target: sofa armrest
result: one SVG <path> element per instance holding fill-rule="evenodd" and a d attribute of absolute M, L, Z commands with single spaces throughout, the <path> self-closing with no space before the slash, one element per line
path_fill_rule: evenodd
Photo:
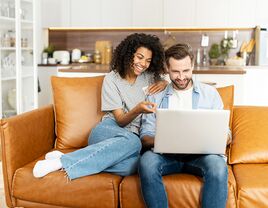
<path fill-rule="evenodd" d="M 13 176 L 16 170 L 22 167 L 28 163 L 33 161 L 53 148 L 56 136 L 55 135 L 55 130 L 54 113 L 53 104 L 45 107 L 21 114 L 16 116 L 1 120 L 1 135 L 2 157 L 2 164 L 3 168 L 4 182 L 6 194 L 7 203 L 10 205 L 11 202 L 10 193 Z"/>

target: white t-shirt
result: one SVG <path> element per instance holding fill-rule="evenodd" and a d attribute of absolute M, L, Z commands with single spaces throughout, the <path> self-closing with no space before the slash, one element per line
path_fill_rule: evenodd
<path fill-rule="evenodd" d="M 191 89 L 183 90 L 177 90 L 173 88 L 173 93 L 169 98 L 169 104 L 168 108 L 173 110 L 188 109 L 192 109 L 192 97 L 193 87 L 189 88 Z"/>

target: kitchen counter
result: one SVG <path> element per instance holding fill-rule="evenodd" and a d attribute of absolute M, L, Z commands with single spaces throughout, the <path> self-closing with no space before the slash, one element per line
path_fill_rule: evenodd
<path fill-rule="evenodd" d="M 111 70 L 110 69 L 108 65 L 97 65 L 93 64 L 95 65 L 81 66 L 72 66 L 68 68 L 60 68 L 60 66 L 58 66 L 58 70 L 59 72 L 72 73 L 107 73 Z M 193 74 L 245 74 L 246 72 L 247 71 L 242 68 L 238 68 L 234 67 L 230 68 L 222 67 L 198 67 L 194 68 Z"/>

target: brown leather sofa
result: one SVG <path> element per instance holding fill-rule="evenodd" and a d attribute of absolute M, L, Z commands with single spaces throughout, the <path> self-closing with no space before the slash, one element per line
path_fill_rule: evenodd
<path fill-rule="evenodd" d="M 6 201 L 9 207 L 53 208 L 68 207 L 76 208 L 89 207 L 111 207 L 134 208 L 145 207 L 141 196 L 139 180 L 137 175 L 122 177 L 106 173 L 102 173 L 69 181 L 63 171 L 57 171 L 39 179 L 33 177 L 32 170 L 37 160 L 43 159 L 45 154 L 55 148 L 65 152 L 69 152 L 87 145 L 87 138 L 90 133 L 91 128 L 99 122 L 102 115 L 100 108 L 100 96 L 103 77 L 87 78 L 63 78 L 53 77 L 52 82 L 54 97 L 54 104 L 10 118 L 1 120 L 1 135 L 4 182 Z M 225 108 L 233 110 L 230 124 L 233 135 L 233 142 L 229 150 L 229 169 L 228 198 L 227 207 L 251 208 L 262 207 L 268 207 L 268 107 L 250 107 L 242 106 L 233 108 L 233 86 L 218 89 L 223 99 Z M 168 194 L 170 207 L 187 208 L 200 207 L 202 181 L 201 177 L 185 174 L 176 174 L 163 177 Z"/>

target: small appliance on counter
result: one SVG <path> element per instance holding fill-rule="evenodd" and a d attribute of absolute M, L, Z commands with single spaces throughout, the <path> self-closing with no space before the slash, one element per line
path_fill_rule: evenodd
<path fill-rule="evenodd" d="M 69 51 L 61 50 L 63 51 L 54 51 L 53 54 L 53 58 L 57 60 L 57 62 L 59 62 L 61 64 L 65 64 L 63 65 L 69 64 L 70 60 L 70 55 Z"/>
<path fill-rule="evenodd" d="M 73 49 L 72 52 L 72 62 L 78 62 L 80 60 L 81 56 L 81 50 L 79 49 Z"/>

